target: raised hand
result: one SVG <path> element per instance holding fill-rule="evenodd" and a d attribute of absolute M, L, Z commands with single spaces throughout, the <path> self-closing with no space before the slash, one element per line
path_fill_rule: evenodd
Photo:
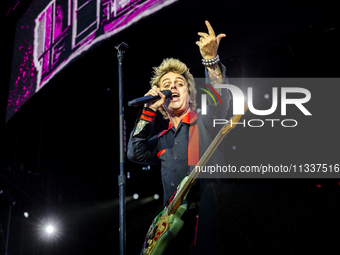
<path fill-rule="evenodd" d="M 214 31 L 211 25 L 208 21 L 205 21 L 208 31 L 208 33 L 200 32 L 198 32 L 198 35 L 201 36 L 199 41 L 195 42 L 199 47 L 200 52 L 203 58 L 206 59 L 212 59 L 216 57 L 219 45 L 222 38 L 227 36 L 224 34 L 220 34 L 216 36 Z"/>

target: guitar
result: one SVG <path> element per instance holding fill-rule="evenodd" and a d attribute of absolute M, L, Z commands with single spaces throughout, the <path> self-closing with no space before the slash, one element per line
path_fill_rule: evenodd
<path fill-rule="evenodd" d="M 235 127 L 235 125 L 230 125 L 239 121 L 242 115 L 235 115 L 223 126 L 197 164 L 193 171 L 181 181 L 173 197 L 168 204 L 154 219 L 148 230 L 140 255 L 161 255 L 168 245 L 171 240 L 175 238 L 183 226 L 184 222 L 181 218 L 187 208 L 186 196 L 194 182 L 200 173 L 200 169 L 206 164 L 218 146 L 229 131 Z M 247 105 L 245 105 L 245 110 L 247 110 Z"/>

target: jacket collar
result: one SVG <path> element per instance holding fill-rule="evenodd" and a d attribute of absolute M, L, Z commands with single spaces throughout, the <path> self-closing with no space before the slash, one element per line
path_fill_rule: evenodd
<path fill-rule="evenodd" d="M 191 124 L 195 122 L 197 118 L 197 114 L 195 112 L 191 111 L 189 111 L 189 112 L 185 114 L 185 115 L 181 121 L 182 123 Z M 173 126 L 170 120 L 169 123 L 168 130 L 172 128 Z"/>
<path fill-rule="evenodd" d="M 181 121 L 183 123 L 189 124 L 191 125 L 196 122 L 197 118 L 197 114 L 193 111 L 189 111 L 189 112 L 185 114 L 185 115 Z M 166 133 L 168 130 L 172 129 L 173 126 L 170 120 L 169 122 L 168 129 L 161 132 L 159 136 L 159 137 Z"/>

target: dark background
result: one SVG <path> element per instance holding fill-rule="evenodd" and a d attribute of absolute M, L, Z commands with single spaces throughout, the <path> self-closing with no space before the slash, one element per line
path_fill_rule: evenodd
<path fill-rule="evenodd" d="M 178 58 L 186 63 L 195 77 L 204 77 L 204 71 L 196 42 L 199 38 L 197 31 L 207 32 L 204 21 L 208 19 L 217 33 L 224 33 L 228 36 L 222 39 L 219 51 L 220 57 L 230 77 L 338 77 L 339 43 L 339 34 L 334 1 L 313 2 L 309 1 L 178 1 L 148 17 L 144 18 L 113 37 L 96 45 L 69 65 L 20 109 L 9 122 L 5 125 L 5 113 L 10 77 L 15 25 L 31 1 L 20 2 L 7 0 L 2 2 L 1 10 L 2 44 L 2 79 L 0 89 L 0 189 L 4 191 L 0 195 L 0 254 L 5 254 L 5 248 L 9 215 L 11 215 L 8 253 L 13 254 L 66 254 L 107 253 L 118 254 L 118 176 L 119 170 L 118 123 L 118 69 L 115 45 L 123 41 L 131 47 L 124 57 L 124 99 L 127 134 L 132 130 L 139 109 L 127 107 L 127 101 L 142 95 L 148 90 L 152 67 L 158 65 L 166 57 Z M 138 254 L 151 219 L 162 209 L 162 201 L 151 198 L 156 193 L 163 197 L 159 169 L 152 166 L 150 171 L 142 171 L 143 166 L 126 161 L 125 167 L 130 176 L 126 184 L 127 200 L 127 254 Z M 226 154 L 246 161 L 248 155 L 260 147 L 266 156 L 266 151 L 273 151 L 273 143 L 288 140 L 284 135 L 278 137 L 256 133 L 242 140 L 242 129 L 235 129 L 235 135 L 227 138 Z M 319 147 L 314 146 L 311 150 L 317 149 L 320 154 L 330 152 L 329 160 L 336 160 L 337 147 L 323 147 L 337 145 L 338 137 L 335 132 L 327 132 L 320 123 L 320 128 L 304 137 L 305 149 L 316 140 Z M 320 183 L 324 186 L 338 186 L 338 180 L 240 180 L 240 183 L 303 185 L 314 187 Z M 46 237 L 42 228 L 50 221 L 54 222 L 58 230 L 54 236 Z M 313 102 L 318 106 L 325 104 L 333 106 L 336 114 L 336 103 L 325 99 Z M 292 147 L 296 147 L 300 138 L 293 135 Z M 163 121 L 157 128 L 161 131 L 167 124 Z M 132 200 L 133 193 L 139 193 L 139 200 Z M 29 219 L 23 216 L 24 211 L 29 211 Z M 335 87 L 332 96 L 336 100 L 337 92 Z M 309 151 L 305 151 L 304 158 L 308 158 Z M 340 163 L 328 161 L 319 163 Z M 233 144 L 237 150 L 230 149 Z M 110 59 L 105 64 L 103 59 Z M 314 121 L 320 120 L 313 116 Z"/>

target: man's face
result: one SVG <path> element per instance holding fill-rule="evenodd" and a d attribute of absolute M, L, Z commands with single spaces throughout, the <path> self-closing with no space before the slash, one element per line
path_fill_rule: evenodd
<path fill-rule="evenodd" d="M 166 111 L 171 115 L 179 115 L 189 110 L 190 108 L 189 102 L 190 98 L 188 84 L 184 76 L 171 72 L 169 72 L 162 77 L 160 83 L 160 90 L 171 90 L 172 94 L 173 95 L 171 99 L 167 99 L 163 105 Z"/>

